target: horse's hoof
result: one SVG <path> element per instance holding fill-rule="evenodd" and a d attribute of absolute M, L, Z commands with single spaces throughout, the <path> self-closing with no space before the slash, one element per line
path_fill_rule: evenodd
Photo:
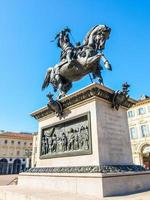
<path fill-rule="evenodd" d="M 103 83 L 103 79 L 102 78 L 98 78 L 99 83 L 102 85 L 105 85 Z"/>

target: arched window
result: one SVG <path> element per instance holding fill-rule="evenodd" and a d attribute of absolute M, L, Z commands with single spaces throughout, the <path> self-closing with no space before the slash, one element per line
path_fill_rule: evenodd
<path fill-rule="evenodd" d="M 144 145 L 142 149 L 142 150 L 143 164 L 146 169 L 150 169 L 150 145 Z"/>
<path fill-rule="evenodd" d="M 21 170 L 21 160 L 19 159 L 15 159 L 13 165 L 13 174 L 18 174 Z"/>
<path fill-rule="evenodd" d="M 0 160 L 0 174 L 7 174 L 7 171 L 8 163 L 7 159 L 4 158 Z"/>

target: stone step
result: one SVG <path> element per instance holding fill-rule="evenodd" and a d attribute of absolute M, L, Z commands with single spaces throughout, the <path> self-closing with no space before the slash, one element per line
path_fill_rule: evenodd
<path fill-rule="evenodd" d="M 131 195 L 121 196 L 107 197 L 98 199 L 96 198 L 90 198 L 89 196 L 73 195 L 69 193 L 59 193 L 57 192 L 44 190 L 40 191 L 34 190 L 30 188 L 26 188 L 18 186 L 0 186 L 0 200 L 150 200 L 150 191 L 146 192 L 139 193 Z"/>
<path fill-rule="evenodd" d="M 53 191 L 43 190 L 41 191 L 29 188 L 26 188 L 18 186 L 0 186 L 0 200 L 96 200 L 87 196 L 83 196 L 75 195 L 68 193 L 60 193 Z"/>

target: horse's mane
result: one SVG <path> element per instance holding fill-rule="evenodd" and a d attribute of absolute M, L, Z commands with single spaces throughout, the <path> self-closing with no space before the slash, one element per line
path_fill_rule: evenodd
<path fill-rule="evenodd" d="M 100 30 L 106 27 L 105 25 L 97 25 L 95 26 L 91 29 L 90 30 L 86 35 L 83 41 L 83 45 L 87 45 L 89 43 L 90 37 L 92 37 L 94 35 Z"/>
<path fill-rule="evenodd" d="M 100 25 L 98 25 L 94 26 L 91 30 L 90 28 L 90 32 L 89 30 L 85 37 L 83 41 L 83 45 L 87 45 L 89 40 L 89 38 L 94 29 Z"/>

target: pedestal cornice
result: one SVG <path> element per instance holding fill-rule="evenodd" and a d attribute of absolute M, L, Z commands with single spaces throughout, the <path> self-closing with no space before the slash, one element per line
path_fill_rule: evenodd
<path fill-rule="evenodd" d="M 63 110 L 71 106 L 73 106 L 86 100 L 88 100 L 93 97 L 98 97 L 96 98 L 104 99 L 104 100 L 109 102 L 112 103 L 113 96 L 115 91 L 111 89 L 96 83 L 94 83 L 92 84 L 65 97 L 60 100 L 61 104 L 62 104 Z M 48 115 L 54 113 L 46 106 L 36 111 L 31 113 L 31 116 L 35 118 L 35 119 L 39 119 L 44 117 Z M 128 101 L 127 101 L 120 105 L 124 107 L 127 109 L 134 105 L 137 102 L 129 97 Z"/>

